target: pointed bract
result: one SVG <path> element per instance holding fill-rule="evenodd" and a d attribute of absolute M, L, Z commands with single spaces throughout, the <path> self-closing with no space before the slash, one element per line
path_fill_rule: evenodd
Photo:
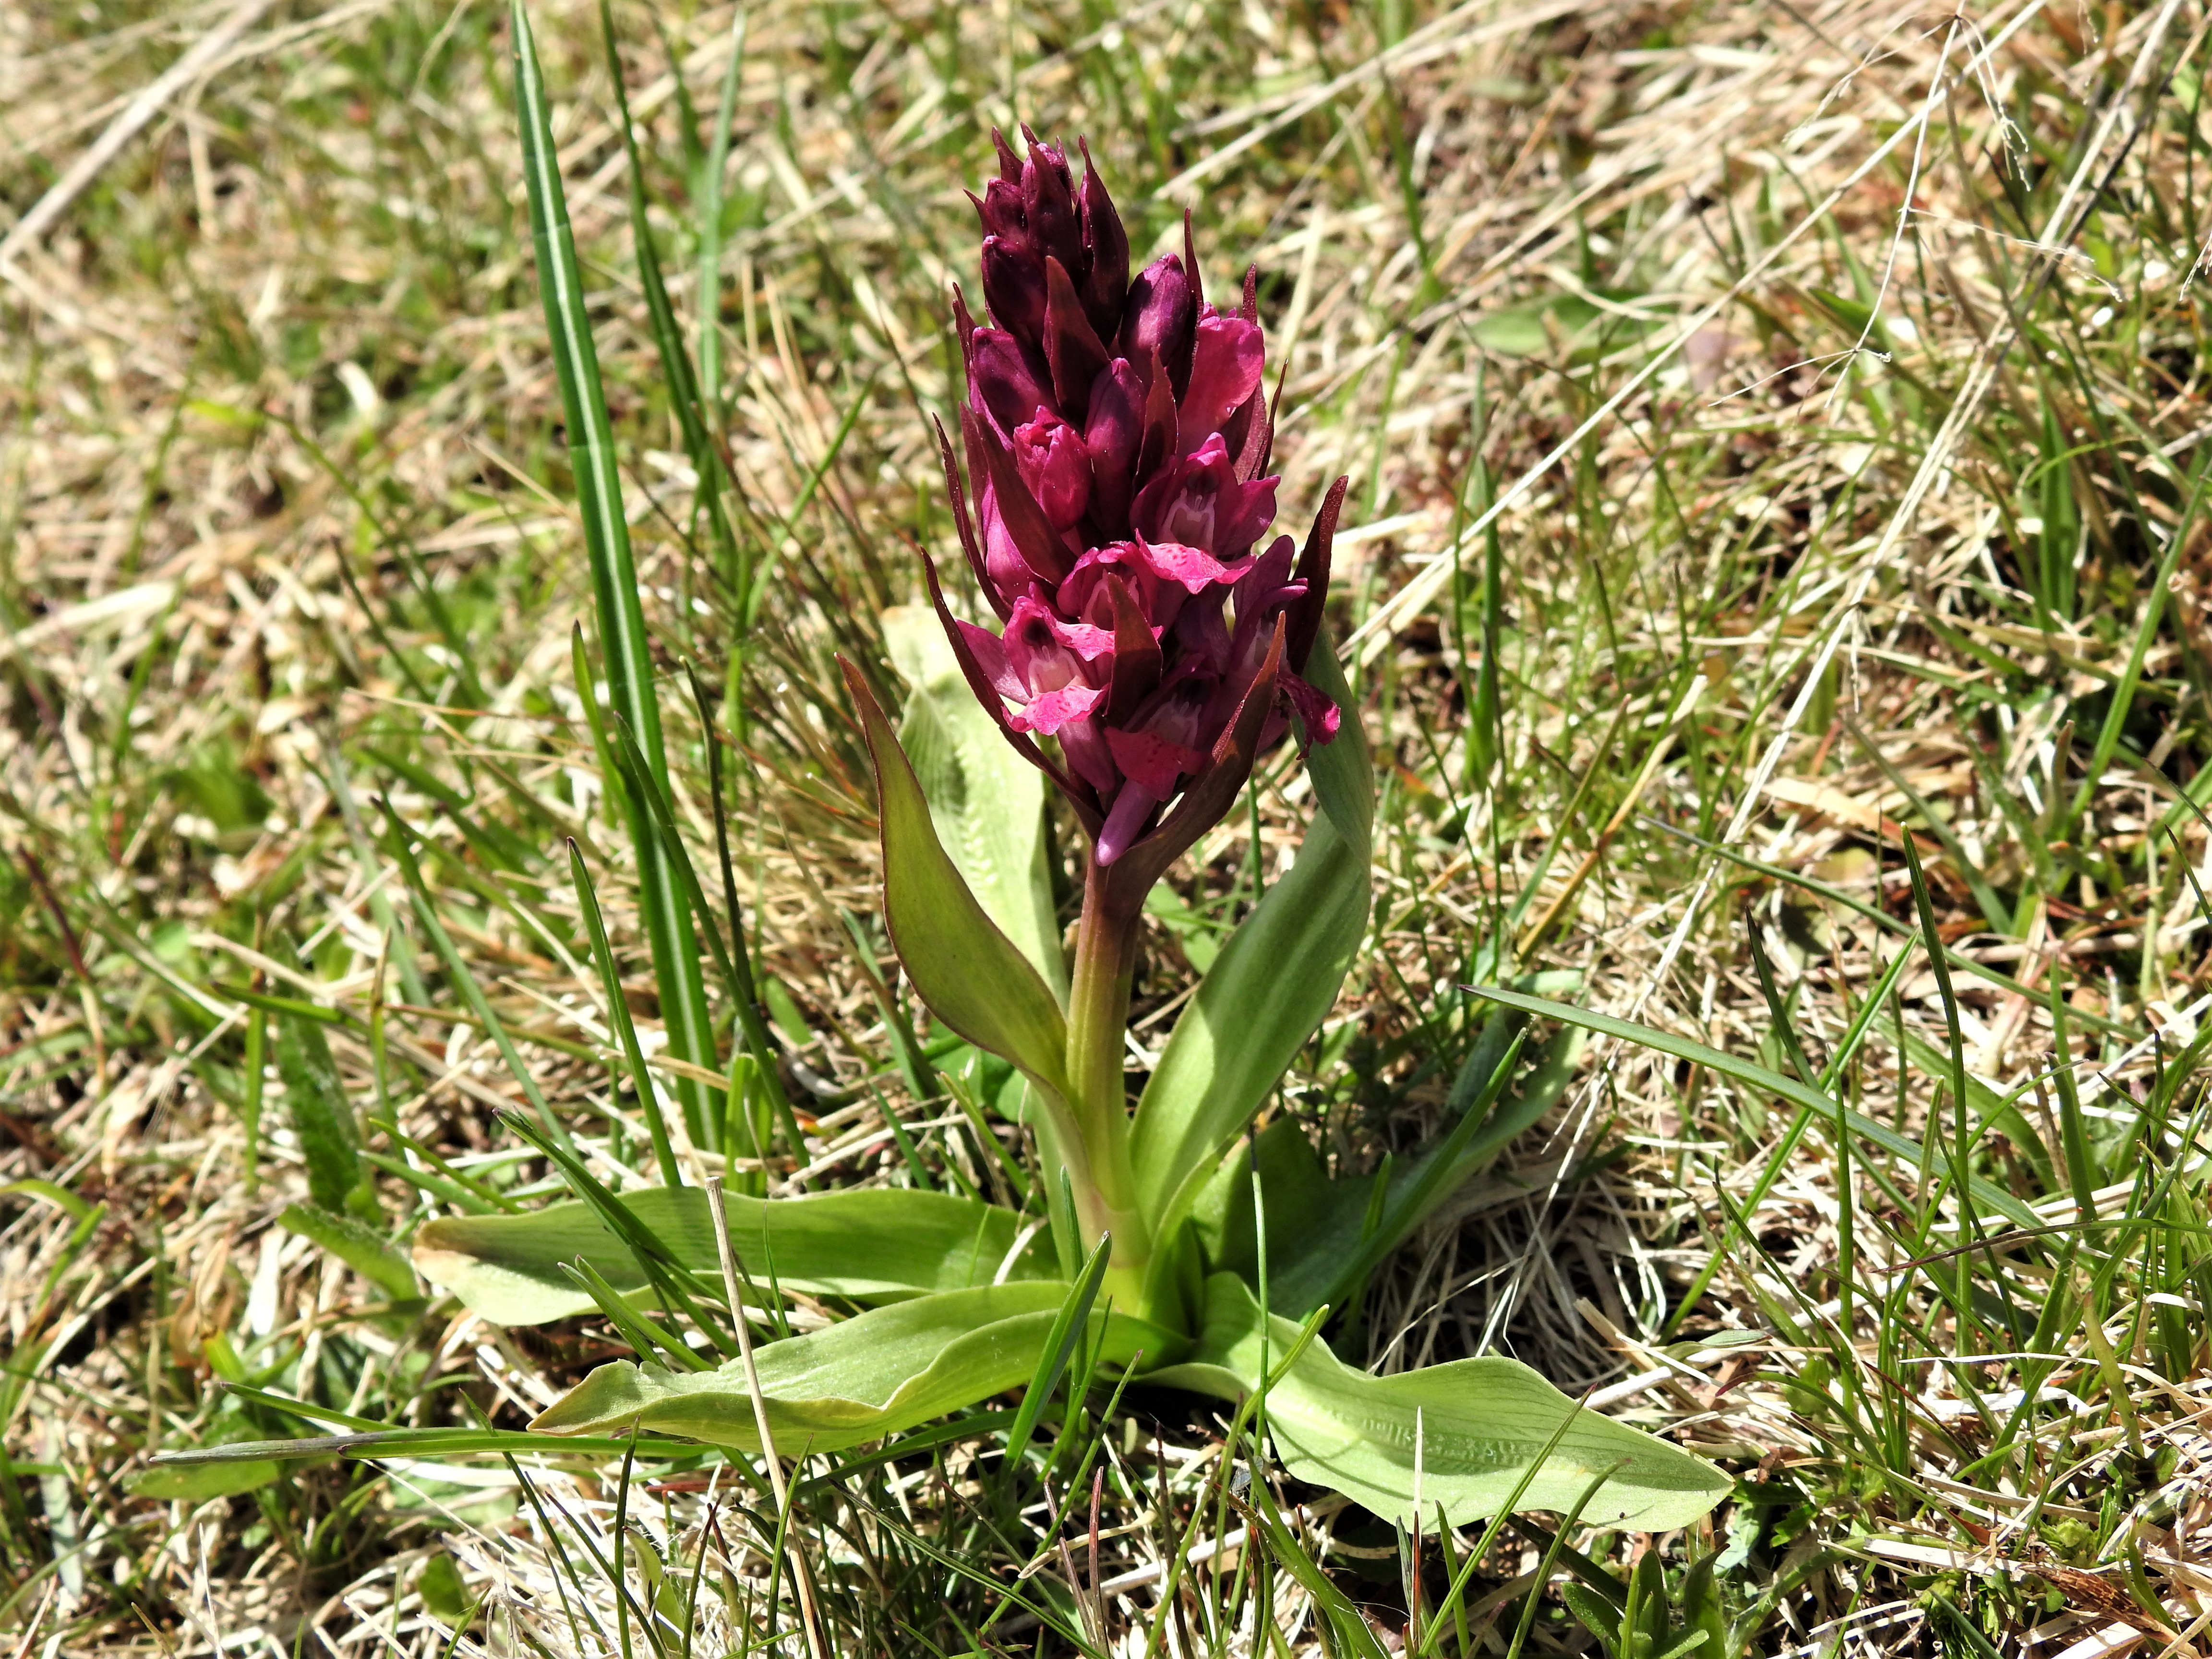
<path fill-rule="evenodd" d="M 1086 172 L 1078 201 L 1086 264 L 1079 281 L 1080 295 L 1096 334 L 1102 341 L 1112 341 L 1118 334 L 1129 277 L 1129 249 L 1127 234 L 1085 143 L 1080 146 Z"/>

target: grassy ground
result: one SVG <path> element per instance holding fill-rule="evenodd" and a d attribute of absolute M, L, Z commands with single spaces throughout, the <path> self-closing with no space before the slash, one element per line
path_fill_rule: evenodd
<path fill-rule="evenodd" d="M 1143 252 L 1194 209 L 1210 286 L 1256 262 L 1273 360 L 1289 367 L 1279 445 L 1287 521 L 1352 478 L 1335 631 L 1384 761 L 1370 945 L 1278 1109 L 1360 1172 L 1420 1142 L 1447 1110 L 1480 1008 L 1457 988 L 1522 971 L 1551 995 L 1656 1029 L 1674 1048 L 1598 1033 L 1545 1121 L 1392 1264 L 1331 1342 L 1384 1370 L 1490 1349 L 1720 1461 L 1736 1495 L 1695 1536 L 1553 1538 L 1556 1516 L 1440 1540 L 1292 1491 L 1297 1532 L 1248 1547 L 1223 1494 L 1252 1474 L 1223 1423 L 1176 1399 L 1090 1400 L 1098 1494 L 953 1444 L 803 1469 L 791 1549 L 728 1468 L 338 1460 L 214 1479 L 148 1470 L 159 1449 L 314 1431 L 329 1415 L 509 1427 L 598 1360 L 627 1350 L 593 1321 L 504 1332 L 277 1220 L 306 1188 L 317 1093 L 268 998 L 331 1012 L 336 1086 L 368 1124 L 365 1219 L 402 1243 L 447 1197 L 531 1202 L 559 1184 L 495 1115 L 522 1103 L 464 973 L 604 1174 L 649 1158 L 590 968 L 562 838 L 586 847 L 649 1044 L 659 1034 L 623 838 L 609 815 L 571 664 L 589 590 L 523 207 L 504 15 L 490 0 L 0 7 L 11 225 L 193 43 L 228 34 L 39 234 L 10 235 L 0 289 L 0 1635 L 19 1653 L 807 1652 L 789 1574 L 803 1562 L 820 1652 L 1310 1652 L 1340 1596 L 1378 1640 L 1436 1651 L 1609 1651 L 1573 1615 L 1632 1562 L 1680 1593 L 1702 1553 L 1750 1652 L 2205 1652 L 2212 1527 L 2201 1025 L 2212 544 L 2197 267 L 2211 200 L 2199 9 L 1469 3 L 886 7 L 769 3 L 747 12 L 716 233 L 718 291 L 696 281 L 732 11 L 614 9 L 631 112 L 644 143 L 644 227 L 633 222 L 611 83 L 593 8 L 534 11 L 605 366 L 686 827 L 712 842 L 703 732 L 679 659 L 708 688 L 750 920 L 807 1115 L 791 1187 L 933 1177 L 987 1188 L 1020 1178 L 1021 1136 L 941 1097 L 917 1100 L 885 1030 L 870 791 L 832 654 L 843 652 L 887 690 L 879 612 L 919 597 L 911 542 L 948 544 L 923 418 L 955 402 L 948 283 L 972 291 L 973 217 L 990 129 L 1088 135 Z M 1140 1013 L 1165 1009 L 1296 842 L 1301 789 L 1279 778 L 1173 878 L 1140 983 Z M 743 495 L 726 546 L 704 533 L 641 287 L 635 238 L 649 228 L 684 328 L 717 330 L 726 437 Z M 386 801 L 418 850 L 419 900 L 396 857 Z M 216 1387 L 240 1383 L 309 1403 L 319 1420 Z"/>

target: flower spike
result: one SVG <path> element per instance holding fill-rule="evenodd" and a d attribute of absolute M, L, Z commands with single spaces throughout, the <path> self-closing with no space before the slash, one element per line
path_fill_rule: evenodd
<path fill-rule="evenodd" d="M 1288 536 L 1261 548 L 1276 514 L 1277 479 L 1266 474 L 1276 422 L 1266 380 L 1256 267 L 1247 271 L 1231 310 L 1206 301 L 1191 216 L 1186 212 L 1182 247 L 1130 276 L 1128 237 L 1085 143 L 1079 182 L 1064 150 L 1022 127 L 1023 154 L 994 131 L 999 171 L 976 198 L 986 318 L 973 318 L 956 286 L 953 314 L 969 380 L 960 417 L 966 489 L 946 434 L 938 433 L 950 500 L 969 565 L 1002 626 L 996 635 L 952 618 L 933 568 L 930 593 L 970 684 L 1011 743 L 1067 796 L 1093 840 L 1093 865 L 1121 886 L 1153 878 L 1230 808 L 1260 754 L 1298 720 L 1307 742 L 1329 742 L 1340 714 L 1299 673 L 1319 635 L 1342 479 L 1329 494 L 1297 559 Z"/>

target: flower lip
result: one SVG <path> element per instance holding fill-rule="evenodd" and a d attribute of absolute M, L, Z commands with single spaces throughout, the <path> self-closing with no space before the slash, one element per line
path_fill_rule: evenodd
<path fill-rule="evenodd" d="M 1130 509 L 1133 527 L 1139 535 L 1154 540 L 1202 548 L 1225 561 L 1246 554 L 1275 516 L 1275 479 L 1239 482 L 1228 459 L 1226 441 L 1216 432 L 1186 454 L 1168 462 L 1139 492 Z"/>

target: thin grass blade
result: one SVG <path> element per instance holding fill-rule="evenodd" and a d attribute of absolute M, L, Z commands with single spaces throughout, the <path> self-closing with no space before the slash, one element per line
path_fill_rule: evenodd
<path fill-rule="evenodd" d="M 655 780 L 665 782 L 667 768 L 653 678 L 652 647 L 644 621 L 608 410 L 552 132 L 550 103 L 526 9 L 520 0 L 509 0 L 515 91 L 539 283 L 562 397 L 575 488 L 590 563 L 611 702 L 634 732 Z M 703 1069 L 719 1070 L 690 913 L 643 808 L 633 801 L 627 815 L 639 865 L 640 906 L 648 933 L 671 1053 Z M 696 1142 L 705 1141 L 709 1091 L 686 1079 L 675 1090 Z M 578 693 L 589 699 L 587 681 Z"/>

